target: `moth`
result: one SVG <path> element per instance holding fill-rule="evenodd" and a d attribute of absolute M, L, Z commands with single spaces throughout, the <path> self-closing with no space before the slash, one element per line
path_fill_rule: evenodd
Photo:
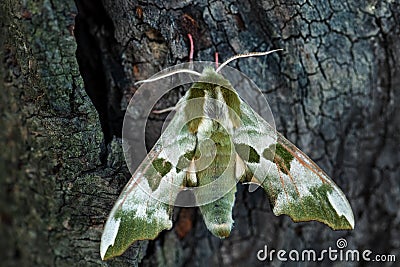
<path fill-rule="evenodd" d="M 205 68 L 201 74 L 189 69 L 179 71 L 144 81 L 149 82 L 182 72 L 186 72 L 199 77 L 178 103 L 176 113 L 160 138 L 137 169 L 117 200 L 107 220 L 101 240 L 100 253 L 103 260 L 122 254 L 136 240 L 148 240 L 156 238 L 161 231 L 172 228 L 172 214 L 174 203 L 180 188 L 207 188 L 194 194 L 208 231 L 221 239 L 229 236 L 233 225 L 232 210 L 235 202 L 236 182 L 255 183 L 262 187 L 268 196 L 274 215 L 286 214 L 295 222 L 316 220 L 336 229 L 354 229 L 354 217 L 349 203 L 340 188 L 307 156 L 279 133 L 247 104 L 241 98 L 228 80 L 218 72 L 232 60 L 243 57 L 266 55 L 274 51 L 238 55 L 226 61 L 217 68 Z"/>

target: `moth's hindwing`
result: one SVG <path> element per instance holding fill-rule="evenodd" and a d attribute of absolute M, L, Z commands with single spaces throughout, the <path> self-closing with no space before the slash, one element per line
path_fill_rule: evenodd
<path fill-rule="evenodd" d="M 243 125 L 236 130 L 233 138 L 236 147 L 247 148 L 247 157 L 243 159 L 247 168 L 247 182 L 251 179 L 261 184 L 268 196 L 275 215 L 287 214 L 296 222 L 315 220 L 326 224 L 336 230 L 354 228 L 354 219 L 351 207 L 346 198 L 340 189 L 313 161 L 280 134 L 274 131 L 272 127 L 246 104 L 242 100 L 241 107 Z"/>

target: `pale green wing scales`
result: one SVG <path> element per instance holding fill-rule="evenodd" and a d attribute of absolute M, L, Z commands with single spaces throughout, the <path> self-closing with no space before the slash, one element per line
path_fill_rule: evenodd
<path fill-rule="evenodd" d="M 120 255 L 134 242 L 138 240 L 147 240 L 156 238 L 161 231 L 172 227 L 172 222 L 171 218 L 175 199 L 186 179 L 187 174 L 183 169 L 188 167 L 185 160 L 182 160 L 182 155 L 190 154 L 194 151 L 196 143 L 196 137 L 192 134 L 188 132 L 187 127 L 182 127 L 184 118 L 181 116 L 174 116 L 171 122 L 153 148 L 137 169 L 117 200 L 106 222 L 101 240 L 100 252 L 102 259 L 106 259 Z M 182 129 L 177 136 L 176 129 Z M 174 166 L 180 166 L 180 169 Z"/>
<path fill-rule="evenodd" d="M 246 182 L 255 181 L 261 185 L 267 193 L 275 215 L 288 214 L 295 222 L 315 220 L 326 224 L 336 230 L 354 228 L 354 217 L 349 203 L 341 190 L 312 160 L 275 130 L 243 101 L 241 102 L 242 124 L 235 132 L 233 139 L 239 155 L 245 163 L 247 168 Z"/>

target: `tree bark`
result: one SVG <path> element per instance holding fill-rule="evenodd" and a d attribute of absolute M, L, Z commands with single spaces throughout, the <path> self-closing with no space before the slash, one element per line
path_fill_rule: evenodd
<path fill-rule="evenodd" d="M 336 248 L 336 240 L 341 237 L 347 240 L 349 249 L 371 249 L 374 253 L 395 254 L 399 260 L 400 236 L 400 157 L 398 141 L 400 136 L 400 64 L 400 6 L 397 0 L 366 3 L 355 1 L 322 1 L 315 3 L 300 1 L 169 1 L 135 1 L 117 0 L 61 1 L 57 0 L 15 1 L 6 0 L 0 4 L 1 34 L 0 142 L 3 150 L 0 156 L 0 246 L 2 266 L 129 266 L 133 265 L 198 266 L 266 266 L 255 255 L 262 248 L 291 250 Z M 135 82 L 149 77 L 163 68 L 188 61 L 188 32 L 195 40 L 195 60 L 213 61 L 216 51 L 222 60 L 239 53 L 283 48 L 284 52 L 261 58 L 239 60 L 231 64 L 247 75 L 263 90 L 274 114 L 278 130 L 307 154 L 343 189 L 353 208 L 356 224 L 354 231 L 334 231 L 318 222 L 294 223 L 286 216 L 273 216 L 266 196 L 262 189 L 250 194 L 245 186 L 239 185 L 234 210 L 235 225 L 230 237 L 221 241 L 208 232 L 196 208 L 175 208 L 173 229 L 162 233 L 155 241 L 136 242 L 123 256 L 105 262 L 101 261 L 99 251 L 100 238 L 107 215 L 130 175 L 123 158 L 121 143 L 121 132 L 124 113 L 130 98 L 137 88 Z M 149 149 L 158 138 L 165 115 L 150 115 L 146 142 Z M 173 105 L 184 92 L 173 92 L 155 108 L 163 108 Z M 273 258 L 274 266 L 291 265 Z M 351 262 L 355 267 L 366 263 Z M 318 264 L 306 261 L 307 267 Z"/>

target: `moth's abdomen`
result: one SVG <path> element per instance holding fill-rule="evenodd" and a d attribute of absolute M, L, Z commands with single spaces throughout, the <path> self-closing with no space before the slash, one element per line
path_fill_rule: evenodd
<path fill-rule="evenodd" d="M 197 171 L 197 178 L 199 186 L 204 186 L 208 187 L 206 191 L 214 197 L 220 198 L 210 203 L 200 206 L 207 228 L 215 235 L 220 238 L 227 237 L 230 233 L 233 224 L 232 211 L 235 199 L 236 186 L 234 157 L 235 153 L 229 134 L 218 122 L 212 121 L 210 131 L 204 129 L 199 132 L 199 148 L 197 153 L 201 153 L 199 160 L 202 166 L 204 162 L 209 163 Z M 201 202 L 202 198 L 209 196 L 196 195 L 196 198 Z"/>

